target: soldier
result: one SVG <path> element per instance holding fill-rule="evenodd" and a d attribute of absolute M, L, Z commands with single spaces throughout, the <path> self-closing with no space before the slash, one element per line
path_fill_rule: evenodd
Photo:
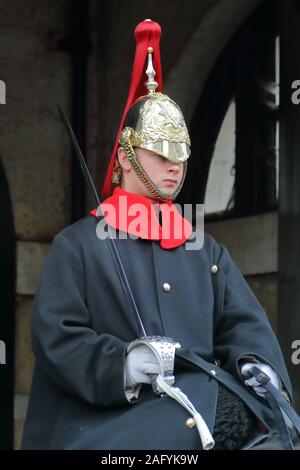
<path fill-rule="evenodd" d="M 44 266 L 33 308 L 32 341 L 36 364 L 22 444 L 22 449 L 223 449 L 282 448 L 280 441 L 274 433 L 275 425 L 274 417 L 266 399 L 266 389 L 249 372 L 254 364 L 270 378 L 270 382 L 281 392 L 284 400 L 291 400 L 291 386 L 279 345 L 263 310 L 225 248 L 205 233 L 202 249 L 187 250 L 186 246 L 192 234 L 192 226 L 180 213 L 174 203 L 184 181 L 191 144 L 187 128 L 179 107 L 167 96 L 161 93 L 162 85 L 159 49 L 160 26 L 151 20 L 145 20 L 136 27 L 137 46 L 130 91 L 102 194 L 107 197 L 101 206 L 105 216 L 104 220 L 116 236 L 115 245 L 121 261 L 113 262 L 107 241 L 100 236 L 97 210 L 63 230 L 55 237 Z M 143 214 L 136 224 L 137 207 Z M 111 194 L 112 182 L 116 186 Z"/>

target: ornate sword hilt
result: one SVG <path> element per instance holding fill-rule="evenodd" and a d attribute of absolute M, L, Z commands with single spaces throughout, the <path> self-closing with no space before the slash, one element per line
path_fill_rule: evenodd
<path fill-rule="evenodd" d="M 175 355 L 176 350 L 181 348 L 181 345 L 172 338 L 160 336 L 148 336 L 137 339 L 128 345 L 127 352 L 128 352 L 137 346 L 143 344 L 150 348 L 155 355 L 158 360 L 161 369 L 161 373 L 159 374 L 168 385 L 171 386 L 175 383 L 174 371 L 174 367 Z M 152 387 L 155 394 L 160 395 L 166 393 L 162 389 L 157 382 L 157 374 L 149 374 L 151 378 Z"/>

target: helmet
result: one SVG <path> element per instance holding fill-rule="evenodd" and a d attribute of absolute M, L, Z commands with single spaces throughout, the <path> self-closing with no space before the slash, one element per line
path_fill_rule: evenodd
<path fill-rule="evenodd" d="M 183 184 L 186 172 L 186 162 L 191 152 L 190 138 L 184 118 L 178 105 L 166 95 L 156 89 L 162 87 L 160 59 L 158 41 L 154 41 L 150 34 L 151 30 L 161 32 L 158 24 L 147 19 L 136 28 L 137 43 L 136 58 L 139 48 L 139 40 L 146 46 L 148 37 L 148 45 L 146 57 L 148 57 L 146 73 L 148 80 L 143 84 L 145 92 L 140 96 L 136 97 L 130 104 L 126 106 L 110 166 L 106 179 L 106 187 L 108 183 L 107 179 L 110 179 L 109 183 L 120 184 L 122 174 L 122 170 L 116 154 L 118 146 L 122 146 L 130 163 L 134 169 L 138 177 L 155 198 L 161 200 L 171 200 L 175 199 Z M 150 178 L 136 157 L 134 149 L 136 147 L 155 152 L 175 164 L 184 163 L 182 180 L 176 191 L 171 195 L 162 193 Z M 151 44 L 156 44 L 158 52 L 157 57 L 158 76 L 161 83 L 155 80 L 156 72 L 153 65 L 153 54 L 155 60 L 155 52 Z M 132 83 L 139 89 L 135 71 L 136 65 L 135 61 L 132 77 Z M 146 30 L 147 34 L 141 35 L 137 34 L 138 29 Z M 132 85 L 128 101 L 132 94 Z"/>

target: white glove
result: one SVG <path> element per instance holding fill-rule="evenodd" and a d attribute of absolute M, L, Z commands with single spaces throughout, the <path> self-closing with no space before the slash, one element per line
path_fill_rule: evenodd
<path fill-rule="evenodd" d="M 133 348 L 128 354 L 125 359 L 125 384 L 126 388 L 131 388 L 137 385 L 142 383 L 149 384 L 151 383 L 151 379 L 148 374 L 159 374 L 161 370 L 159 363 L 154 353 L 146 345 L 140 344 Z"/>
<path fill-rule="evenodd" d="M 255 366 L 261 370 L 264 373 L 270 377 L 270 381 L 276 388 L 280 389 L 280 380 L 278 376 L 274 370 L 268 365 L 263 363 L 246 363 L 242 366 L 241 371 L 242 375 L 247 376 L 250 369 Z M 263 397 L 267 390 L 258 382 L 254 376 L 249 379 L 245 380 L 245 384 L 252 387 L 258 396 Z"/>

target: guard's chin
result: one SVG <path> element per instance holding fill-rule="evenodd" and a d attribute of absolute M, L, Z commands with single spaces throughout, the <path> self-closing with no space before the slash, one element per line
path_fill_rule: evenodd
<path fill-rule="evenodd" d="M 173 187 L 169 187 L 161 185 L 163 186 L 159 187 L 160 191 L 169 196 L 174 194 L 176 191 L 178 187 L 177 185 Z"/>

